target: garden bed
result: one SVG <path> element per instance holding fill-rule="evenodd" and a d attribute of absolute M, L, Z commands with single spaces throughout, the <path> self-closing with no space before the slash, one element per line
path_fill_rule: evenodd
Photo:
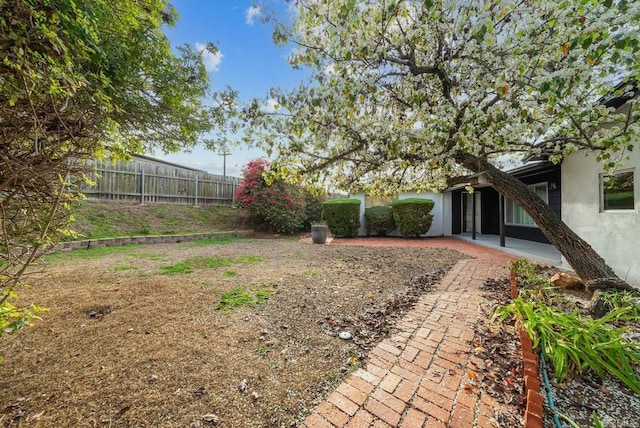
<path fill-rule="evenodd" d="M 640 418 L 640 395 L 605 369 L 601 377 L 589 368 L 579 369 L 575 361 L 568 360 L 569 369 L 566 378 L 556 376 L 558 368 L 551 362 L 556 352 L 565 350 L 564 343 L 571 348 L 570 342 L 581 343 L 579 336 L 591 337 L 585 341 L 590 345 L 576 347 L 582 359 L 598 360 L 596 349 L 610 340 L 599 341 L 597 337 L 610 337 L 596 325 L 588 332 L 582 330 L 590 327 L 593 320 L 589 313 L 590 294 L 579 288 L 569 288 L 553 287 L 545 281 L 555 273 L 556 269 L 537 266 L 534 271 L 531 264 L 525 266 L 518 276 L 519 295 L 544 303 L 552 315 L 543 317 L 529 323 L 538 323 L 542 329 L 558 331 L 569 331 L 567 340 L 552 348 L 545 358 L 537 359 L 541 348 L 534 349 L 535 355 L 530 354 L 532 341 L 520 322 L 518 326 L 522 336 L 523 353 L 530 364 L 525 364 L 525 372 L 537 371 L 537 380 L 528 385 L 530 404 L 526 418 L 528 427 L 544 426 L 629 428 L 636 427 Z M 621 371 L 640 383 L 640 321 L 638 314 L 640 301 L 636 294 L 612 293 L 608 299 L 612 302 L 610 306 L 612 320 L 604 322 L 606 317 L 600 320 L 605 328 L 624 330 L 621 344 L 608 345 L 606 354 L 618 353 L 621 348 L 632 351 L 631 369 Z M 622 360 L 615 356 L 612 366 L 615 371 L 623 367 Z M 541 415 L 538 408 L 537 390 L 541 393 L 544 410 Z M 571 320 L 575 318 L 579 320 L 575 325 Z M 566 318 L 561 314 L 572 314 Z M 621 312 L 618 317 L 612 315 Z M 619 308 L 627 306 L 628 310 Z"/>

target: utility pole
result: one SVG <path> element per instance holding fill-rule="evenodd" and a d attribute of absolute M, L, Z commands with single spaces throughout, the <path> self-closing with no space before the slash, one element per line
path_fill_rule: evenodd
<path fill-rule="evenodd" d="M 223 156 L 223 180 L 226 184 L 226 157 L 230 155 L 231 153 L 226 151 L 218 155 Z"/>
<path fill-rule="evenodd" d="M 228 186 L 227 187 L 226 170 L 226 157 L 230 155 L 231 153 L 226 150 L 218 155 L 223 156 L 223 178 L 222 191 L 223 197 L 227 194 L 226 190 Z M 234 201 L 233 202 L 234 195 L 234 191 L 232 187 L 232 204 Z"/>

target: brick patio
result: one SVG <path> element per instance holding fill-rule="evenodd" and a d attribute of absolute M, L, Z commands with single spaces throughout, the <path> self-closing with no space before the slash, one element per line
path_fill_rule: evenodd
<path fill-rule="evenodd" d="M 472 352 L 474 332 L 472 328 L 479 316 L 481 294 L 479 288 L 486 279 L 507 275 L 507 263 L 515 257 L 506 253 L 453 238 L 405 239 L 383 238 L 364 238 L 360 239 L 336 239 L 330 245 L 408 246 L 449 248 L 458 250 L 475 258 L 460 261 L 445 275 L 433 292 L 426 293 L 418 302 L 396 325 L 397 333 L 381 342 L 370 353 L 365 365 L 353 373 L 326 398 L 304 422 L 303 427 L 412 427 L 450 427 L 454 428 L 499 426 L 491 417 L 499 403 L 474 388 L 467 387 L 470 370 L 474 369 Z"/>

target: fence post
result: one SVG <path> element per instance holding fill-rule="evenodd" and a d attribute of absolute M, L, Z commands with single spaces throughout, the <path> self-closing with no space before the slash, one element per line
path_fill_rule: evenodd
<path fill-rule="evenodd" d="M 199 192 L 198 185 L 198 174 L 194 172 L 195 176 L 195 206 L 198 206 L 198 190 Z"/>
<path fill-rule="evenodd" d="M 145 199 L 145 179 L 144 168 L 141 168 L 141 204 L 144 205 Z"/>

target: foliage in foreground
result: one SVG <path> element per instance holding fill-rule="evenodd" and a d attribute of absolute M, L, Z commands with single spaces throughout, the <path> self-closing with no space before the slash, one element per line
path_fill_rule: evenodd
<path fill-rule="evenodd" d="M 27 267 L 47 248 L 68 234 L 69 206 L 80 196 L 77 192 L 87 185 L 85 160 L 109 156 L 126 158 L 130 154 L 156 148 L 169 152 L 194 145 L 222 119 L 219 109 L 207 107 L 203 101 L 209 90 L 208 75 L 202 57 L 204 51 L 215 55 L 216 47 L 209 43 L 202 49 L 185 46 L 173 49 L 163 32 L 164 26 L 176 23 L 177 15 L 167 0 L 118 0 L 116 8 L 111 0 L 74 1 L 70 0 L 0 0 L 0 50 L 3 54 L 0 77 L 0 211 L 0 325 L 10 325 L 4 331 L 13 332 L 34 318 L 34 310 L 21 310 L 9 305 Z"/>
<path fill-rule="evenodd" d="M 32 320 L 40 320 L 38 314 L 46 311 L 49 309 L 34 305 L 22 308 L 17 307 L 10 302 L 8 298 L 17 298 L 17 295 L 11 291 L 7 291 L 0 299 L 0 339 L 5 334 L 11 334 L 19 330 L 29 324 Z M 0 363 L 4 360 L 0 355 Z"/>
<path fill-rule="evenodd" d="M 614 321 L 634 319 L 632 308 L 628 306 L 617 308 L 598 320 L 582 316 L 577 309 L 569 313 L 556 310 L 541 302 L 535 302 L 517 298 L 510 304 L 497 308 L 493 316 L 493 320 L 502 320 L 514 316 L 531 337 L 534 348 L 539 349 L 553 365 L 555 378 L 561 381 L 571 374 L 581 374 L 590 369 L 602 377 L 608 372 L 617 378 L 636 393 L 640 394 L 640 379 L 634 374 L 633 365 L 640 362 L 640 344 L 627 342 L 622 335 L 626 329 L 612 327 L 610 323 Z"/>

